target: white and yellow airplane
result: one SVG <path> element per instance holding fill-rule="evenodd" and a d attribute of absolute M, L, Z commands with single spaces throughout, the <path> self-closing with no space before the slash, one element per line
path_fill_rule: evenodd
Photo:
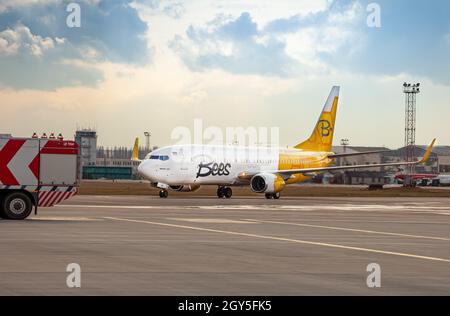
<path fill-rule="evenodd" d="M 411 162 L 403 162 L 363 165 L 339 166 L 331 166 L 335 158 L 339 157 L 375 153 L 373 152 L 338 154 L 331 152 L 340 87 L 334 86 L 331 91 L 323 109 L 311 135 L 308 139 L 291 148 L 249 147 L 230 145 L 226 146 L 206 145 L 177 145 L 160 148 L 148 154 L 138 167 L 139 174 L 150 181 L 152 185 L 161 189 L 159 193 L 160 197 L 164 198 L 168 196 L 168 189 L 179 191 L 195 191 L 202 185 L 218 185 L 217 196 L 221 198 L 230 198 L 232 194 L 231 186 L 249 185 L 253 192 L 264 193 L 267 199 L 278 199 L 282 190 L 287 185 L 304 181 L 321 172 L 350 169 L 387 166 L 404 166 L 423 163 L 428 159 L 435 141 L 434 139 L 422 159 Z M 131 160 L 138 161 L 138 152 L 139 138 L 136 139 Z"/>

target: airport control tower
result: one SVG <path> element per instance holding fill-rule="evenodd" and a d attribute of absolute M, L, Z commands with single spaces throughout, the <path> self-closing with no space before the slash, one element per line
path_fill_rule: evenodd
<path fill-rule="evenodd" d="M 75 136 L 75 141 L 78 145 L 79 149 L 80 163 L 80 177 L 84 166 L 92 166 L 96 164 L 97 148 L 97 135 L 95 130 L 91 129 L 82 129 L 76 131 Z"/>
<path fill-rule="evenodd" d="M 416 116 L 416 96 L 420 91 L 420 83 L 412 84 L 404 82 L 403 87 L 403 91 L 405 95 L 405 137 L 406 161 L 411 162 L 416 160 L 415 149 Z M 415 172 L 415 166 L 411 165 L 406 167 L 405 172 L 404 187 L 411 187 L 414 185 L 412 176 Z"/>

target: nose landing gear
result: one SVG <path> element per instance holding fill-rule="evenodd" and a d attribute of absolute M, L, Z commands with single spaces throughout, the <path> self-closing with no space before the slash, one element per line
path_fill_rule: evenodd
<path fill-rule="evenodd" d="M 166 190 L 160 190 L 159 193 L 159 197 L 162 198 L 167 198 L 168 196 L 168 191 Z"/>
<path fill-rule="evenodd" d="M 217 194 L 218 198 L 231 198 L 232 194 L 232 189 L 229 187 L 227 187 L 219 186 L 217 190 Z"/>

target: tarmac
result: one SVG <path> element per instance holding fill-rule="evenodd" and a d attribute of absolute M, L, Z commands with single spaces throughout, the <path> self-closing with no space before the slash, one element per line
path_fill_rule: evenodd
<path fill-rule="evenodd" d="M 204 196 L 195 198 L 171 197 L 164 199 L 153 196 L 76 196 L 63 204 L 52 208 L 41 208 L 37 214 L 24 221 L 0 221 L 0 295 L 255 295 L 450 295 L 450 198 L 366 198 L 344 197 L 283 197 L 279 200 L 267 200 L 263 197 L 236 197 L 225 199 Z M 70 274 L 66 269 L 69 263 L 77 263 L 81 268 L 81 288 L 68 288 L 66 281 Z M 370 288 L 366 280 L 373 270 L 366 271 L 371 263 L 378 264 L 380 270 L 379 287 Z"/>

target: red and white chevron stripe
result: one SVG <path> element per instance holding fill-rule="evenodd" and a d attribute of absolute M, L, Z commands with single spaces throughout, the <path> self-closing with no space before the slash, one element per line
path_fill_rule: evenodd
<path fill-rule="evenodd" d="M 77 189 L 75 188 L 71 188 L 70 190 L 66 187 L 57 187 L 56 189 L 52 188 L 51 190 L 45 190 L 45 188 L 41 188 L 41 189 L 38 194 L 39 201 L 38 206 L 41 207 L 50 207 L 56 205 L 69 198 L 77 194 Z"/>
<path fill-rule="evenodd" d="M 41 144 L 37 141 L 33 139 L 0 139 L 0 184 L 9 185 L 38 185 L 38 175 L 40 146 L 45 146 L 46 140 L 41 140 Z"/>
<path fill-rule="evenodd" d="M 0 185 L 28 185 L 26 186 L 38 185 L 40 174 L 40 165 L 41 155 L 76 155 L 78 151 L 76 143 L 69 141 L 65 141 L 42 139 L 6 138 L 0 138 Z"/>

